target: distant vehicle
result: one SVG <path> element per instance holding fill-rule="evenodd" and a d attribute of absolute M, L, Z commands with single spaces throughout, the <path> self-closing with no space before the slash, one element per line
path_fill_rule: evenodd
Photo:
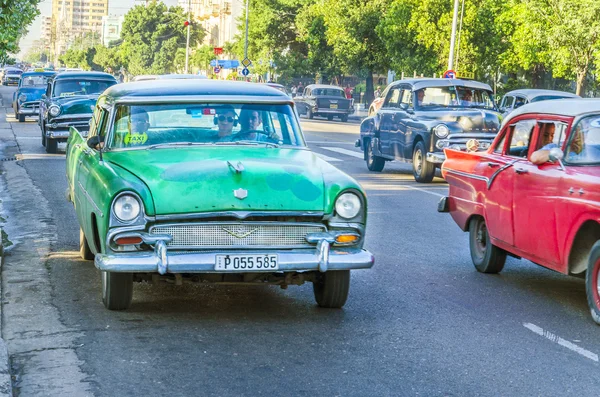
<path fill-rule="evenodd" d="M 12 106 L 15 114 L 15 118 L 20 122 L 24 122 L 26 117 L 35 116 L 39 116 L 40 99 L 47 89 L 47 84 L 50 77 L 54 76 L 55 72 L 48 72 L 41 70 L 43 71 L 29 72 L 22 73 L 17 90 L 13 93 Z"/>
<path fill-rule="evenodd" d="M 489 146 L 499 130 L 500 117 L 492 97 L 493 93 L 489 85 L 475 81 L 456 79 L 447 79 L 420 78 L 395 81 L 387 89 L 382 106 L 375 114 L 363 120 L 360 129 L 360 136 L 355 145 L 363 150 L 368 170 L 378 172 L 382 171 L 386 161 L 397 160 L 412 163 L 414 177 L 417 182 L 430 182 L 434 177 L 436 167 L 440 167 L 445 158 L 442 150 L 446 147 L 464 147 L 469 139 L 476 138 L 480 140 L 482 146 Z"/>
<path fill-rule="evenodd" d="M 2 78 L 2 85 L 6 86 L 12 84 L 16 85 L 18 84 L 20 79 L 23 72 L 23 70 L 16 68 L 6 68 L 4 71 Z"/>
<path fill-rule="evenodd" d="M 56 153 L 58 142 L 67 142 L 70 127 L 77 127 L 83 134 L 87 131 L 92 114 L 92 110 L 100 94 L 113 85 L 117 84 L 116 79 L 108 73 L 96 72 L 68 72 L 64 71 L 50 78 L 46 92 L 42 98 L 40 105 L 39 123 L 41 131 L 42 145 L 46 147 L 46 153 Z"/>
<path fill-rule="evenodd" d="M 289 95 L 289 94 L 287 90 L 283 85 L 276 83 L 262 83 L 264 84 L 271 87 L 275 88 L 284 93 L 287 95 Z"/>
<path fill-rule="evenodd" d="M 449 185 L 449 195 L 440 201 L 437 211 L 449 213 L 462 231 L 469 232 L 469 244 L 472 261 L 477 271 L 484 273 L 498 273 L 503 270 L 507 255 L 528 260 L 560 273 L 584 277 L 589 308 L 594 321 L 600 325 L 600 99 L 565 99 L 526 105 L 514 111 L 504 120 L 502 128 L 491 147 L 483 152 L 470 152 L 446 149 L 447 158 L 442 167 L 442 174 Z M 548 162 L 537 165 L 532 162 L 533 153 L 546 147 Z"/>
<path fill-rule="evenodd" d="M 305 87 L 304 92 L 299 94 L 294 99 L 299 115 L 306 115 L 310 120 L 317 116 L 327 117 L 328 120 L 333 120 L 334 117 L 339 117 L 341 121 L 346 122 L 350 114 L 354 113 L 353 99 L 347 99 L 344 90 L 338 86 L 328 85 L 313 84 Z"/>
<path fill-rule="evenodd" d="M 368 116 L 371 116 L 375 114 L 381 107 L 388 92 L 389 92 L 389 87 L 390 89 L 391 85 L 390 83 L 385 89 L 378 98 L 375 98 L 369 107 L 368 114 Z"/>
<path fill-rule="evenodd" d="M 526 104 L 531 103 L 548 100 L 572 98 L 580 98 L 580 96 L 568 92 L 552 90 L 538 89 L 519 89 L 508 92 L 504 95 L 500 104 L 499 109 L 503 114 L 503 116 L 507 116 L 512 111 L 517 108 Z"/>
<path fill-rule="evenodd" d="M 169 74 L 165 75 L 141 75 L 133 77 L 132 82 L 139 81 L 156 80 L 160 80 L 189 79 L 207 79 L 207 77 L 202 75 L 188 74 Z"/>

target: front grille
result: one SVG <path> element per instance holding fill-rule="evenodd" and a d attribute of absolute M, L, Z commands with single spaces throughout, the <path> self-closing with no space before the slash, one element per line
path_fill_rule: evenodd
<path fill-rule="evenodd" d="M 150 229 L 150 234 L 169 234 L 174 238 L 167 246 L 171 248 L 187 249 L 192 248 L 202 249 L 221 248 L 298 248 L 310 246 L 304 237 L 310 233 L 324 232 L 327 228 L 323 225 L 315 224 L 289 223 L 285 224 L 279 223 L 247 223 L 207 223 L 195 224 L 189 223 L 162 225 L 155 226 Z"/>

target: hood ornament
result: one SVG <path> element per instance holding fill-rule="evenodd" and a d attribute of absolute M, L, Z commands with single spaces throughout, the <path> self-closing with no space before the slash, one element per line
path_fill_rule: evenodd
<path fill-rule="evenodd" d="M 233 190 L 234 196 L 239 199 L 241 200 L 245 199 L 248 195 L 248 191 L 246 189 L 240 188 L 239 189 Z"/>
<path fill-rule="evenodd" d="M 243 239 L 243 238 L 247 237 L 256 231 L 259 228 L 255 228 L 248 231 L 245 231 L 241 229 L 235 230 L 231 230 L 225 227 L 222 227 L 222 230 L 235 237 L 239 239 Z"/>
<path fill-rule="evenodd" d="M 227 165 L 237 173 L 240 173 L 244 171 L 245 169 L 244 165 L 239 160 L 235 165 L 229 161 L 227 161 Z"/>

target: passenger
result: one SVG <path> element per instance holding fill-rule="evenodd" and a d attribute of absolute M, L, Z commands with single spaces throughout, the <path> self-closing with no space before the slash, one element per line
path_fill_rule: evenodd
<path fill-rule="evenodd" d="M 233 136 L 233 127 L 238 125 L 238 120 L 237 115 L 233 106 L 229 105 L 225 105 L 217 109 L 217 114 L 214 118 L 214 122 L 218 127 L 218 141 L 230 141 Z"/>
<path fill-rule="evenodd" d="M 472 94 L 471 90 L 462 90 L 461 93 L 462 93 L 461 98 L 459 104 L 462 106 L 469 106 L 473 104 L 472 101 Z"/>
<path fill-rule="evenodd" d="M 555 159 L 551 159 L 550 154 L 550 150 L 556 148 L 560 148 L 557 144 L 553 142 L 555 130 L 555 123 L 545 123 L 542 133 L 542 147 L 534 152 L 532 154 L 530 160 L 533 163 L 538 165 L 543 164 L 549 161 L 555 161 Z"/>
<path fill-rule="evenodd" d="M 423 104 L 424 96 L 425 96 L 424 89 L 421 89 L 416 91 L 417 102 L 417 106 L 421 106 Z"/>

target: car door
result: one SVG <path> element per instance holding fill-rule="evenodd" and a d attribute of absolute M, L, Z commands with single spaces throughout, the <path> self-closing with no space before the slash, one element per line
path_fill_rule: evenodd
<path fill-rule="evenodd" d="M 564 142 L 567 124 L 555 118 L 544 116 L 536 121 L 534 137 L 529 149 L 528 158 L 514 165 L 514 201 L 513 208 L 515 247 L 527 254 L 537 263 L 554 268 L 559 265 L 558 252 L 559 243 L 556 231 L 557 224 L 556 211 L 559 200 L 557 196 L 560 179 L 564 173 L 559 163 L 548 163 L 537 165 L 528 160 L 532 153 L 542 147 L 542 133 L 550 123 L 555 125 L 554 143 L 562 147 Z"/>
<path fill-rule="evenodd" d="M 411 88 L 407 85 L 398 86 L 399 92 L 399 100 L 397 105 L 394 109 L 395 112 L 393 120 L 394 124 L 394 129 L 390 130 L 390 136 L 391 150 L 395 158 L 400 159 L 405 159 L 404 153 L 407 140 L 411 137 L 406 135 L 410 133 L 409 124 L 412 119 L 409 113 L 409 107 L 411 103 Z"/>
<path fill-rule="evenodd" d="M 396 114 L 400 102 L 402 89 L 398 86 L 395 86 L 389 91 L 381 108 L 378 113 L 379 117 L 379 129 L 380 149 L 383 155 L 394 156 L 394 149 L 391 141 L 393 134 L 395 134 L 397 130 Z"/>

